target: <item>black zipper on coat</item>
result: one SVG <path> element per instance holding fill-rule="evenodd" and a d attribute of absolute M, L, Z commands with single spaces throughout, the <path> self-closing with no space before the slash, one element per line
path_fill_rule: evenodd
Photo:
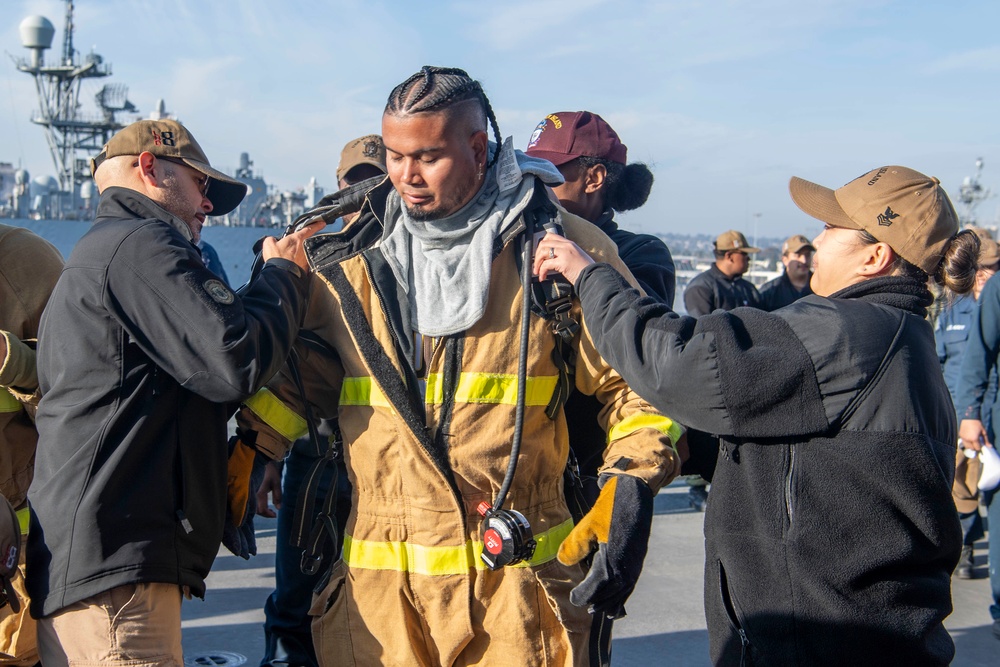
<path fill-rule="evenodd" d="M 414 404 L 415 390 L 409 388 L 376 336 L 353 287 L 339 264 L 334 264 L 323 272 L 341 299 L 341 306 L 344 319 L 356 342 L 358 351 L 364 363 L 382 387 L 388 400 L 403 420 L 449 485 L 465 526 L 465 506 L 456 484 L 446 451 L 443 456 L 431 438 L 426 425 L 426 412 L 422 399 L 418 410 Z M 367 276 L 379 298 L 380 306 L 384 308 L 384 303 L 368 271 Z M 411 369 L 408 362 L 403 364 L 404 368 Z"/>
<path fill-rule="evenodd" d="M 784 497 L 789 531 L 792 526 L 794 510 L 793 495 L 793 488 L 792 488 L 795 469 L 796 451 L 795 445 L 791 444 L 788 449 L 789 453 L 789 458 L 784 483 Z"/>
<path fill-rule="evenodd" d="M 444 365 L 442 371 L 442 392 L 443 396 L 440 414 L 433 442 L 439 453 L 445 460 L 449 460 L 450 438 L 451 423 L 454 410 L 455 397 L 462 368 L 462 359 L 464 351 L 464 338 L 449 336 L 444 339 Z M 448 481 L 460 505 L 464 507 L 454 476 L 449 469 Z M 463 529 L 467 531 L 466 518 L 463 511 L 462 517 Z M 428 360 L 428 371 L 430 365 Z"/>
<path fill-rule="evenodd" d="M 739 637 L 741 645 L 740 667 L 752 667 L 752 662 L 750 655 L 751 643 L 747 635 L 744 625 L 736 608 L 735 602 L 732 596 L 724 566 L 720 559 L 718 562 L 720 581 L 720 591 L 727 616 L 732 627 Z"/>
<path fill-rule="evenodd" d="M 421 384 L 412 368 L 412 364 L 406 355 L 400 353 L 407 392 L 414 411 L 419 414 L 426 430 L 426 414 L 423 397 L 418 394 Z M 361 256 L 368 280 L 379 303 L 382 313 L 386 314 L 390 312 L 387 308 L 387 301 L 378 283 L 374 278 L 369 258 L 363 254 Z M 395 327 L 391 321 L 388 327 L 392 341 L 395 350 L 399 351 L 403 349 Z"/>

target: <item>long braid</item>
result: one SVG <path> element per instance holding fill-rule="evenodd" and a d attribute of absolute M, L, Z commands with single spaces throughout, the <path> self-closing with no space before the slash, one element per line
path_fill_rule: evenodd
<path fill-rule="evenodd" d="M 489 122 L 495 137 L 497 148 L 487 167 L 494 166 L 499 156 L 499 149 L 502 144 L 500 129 L 491 105 L 480 83 L 472 78 L 462 69 L 424 66 L 421 70 L 393 89 L 389 96 L 384 113 L 397 116 L 428 112 L 442 111 L 460 103 L 472 100 L 479 102 L 482 111 Z"/>

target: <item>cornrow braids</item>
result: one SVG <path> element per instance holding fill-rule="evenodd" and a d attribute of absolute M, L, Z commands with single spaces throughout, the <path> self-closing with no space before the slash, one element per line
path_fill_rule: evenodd
<path fill-rule="evenodd" d="M 493 166 L 498 158 L 502 141 L 498 123 L 491 105 L 480 83 L 472 78 L 463 69 L 424 66 L 420 71 L 395 87 L 389 96 L 384 113 L 396 116 L 447 110 L 451 107 L 466 101 L 477 101 L 489 122 L 494 134 L 497 147 L 486 168 Z"/>

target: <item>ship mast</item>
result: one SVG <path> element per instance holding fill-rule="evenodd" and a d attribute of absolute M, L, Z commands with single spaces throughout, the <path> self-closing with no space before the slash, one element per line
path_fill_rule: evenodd
<path fill-rule="evenodd" d="M 964 179 L 959 191 L 957 199 L 960 205 L 959 216 L 960 227 L 965 228 L 977 225 L 976 209 L 982 201 L 992 196 L 992 190 L 981 185 L 980 178 L 983 168 L 983 158 L 977 158 L 975 175 Z"/>
<path fill-rule="evenodd" d="M 60 190 L 59 217 L 76 217 L 81 186 L 90 180 L 88 158 L 96 154 L 116 131 L 125 125 L 116 119 L 117 112 L 136 112 L 136 108 L 127 98 L 127 88 L 121 84 L 106 85 L 97 93 L 95 101 L 100 113 L 88 116 L 81 112 L 80 91 L 84 80 L 111 76 L 111 68 L 98 53 L 91 52 L 81 59 L 73 44 L 73 0 L 66 0 L 66 11 L 62 58 L 58 65 L 45 65 L 44 51 L 51 47 L 55 30 L 51 22 L 43 16 L 28 16 L 20 25 L 22 45 L 32 52 L 29 59 L 14 59 L 17 69 L 34 77 L 40 108 L 31 118 L 32 122 L 44 128 L 56 170 Z"/>

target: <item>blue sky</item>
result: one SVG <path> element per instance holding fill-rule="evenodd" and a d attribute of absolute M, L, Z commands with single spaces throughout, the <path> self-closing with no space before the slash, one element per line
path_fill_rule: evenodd
<path fill-rule="evenodd" d="M 504 132 L 522 149 L 538 121 L 550 112 L 589 109 L 607 118 L 629 149 L 629 160 L 649 163 L 657 179 L 647 205 L 620 218 L 625 227 L 648 232 L 717 233 L 732 228 L 774 236 L 819 232 L 819 224 L 798 211 L 787 195 L 788 177 L 796 175 L 834 187 L 883 164 L 902 164 L 939 177 L 953 197 L 979 156 L 985 159 L 983 183 L 1000 191 L 1000 4 L 994 1 L 784 0 L 720 1 L 541 0 L 534 2 L 410 2 L 310 0 L 76 0 L 75 47 L 85 54 L 93 48 L 113 66 L 111 81 L 129 85 L 129 98 L 147 115 L 160 97 L 191 128 L 215 165 L 230 170 L 245 150 L 268 181 L 285 190 L 303 185 L 313 176 L 329 190 L 342 144 L 354 137 L 379 130 L 381 112 L 390 89 L 425 64 L 463 67 L 484 84 Z M 7 59 L 0 66 L 0 160 L 24 165 L 34 176 L 54 172 L 42 131 L 27 120 L 36 107 L 33 82 Z M 65 8 L 58 0 L 5 0 L 0 6 L 0 45 L 9 55 L 24 56 L 16 28 L 27 14 L 45 14 L 58 28 L 51 56 L 60 55 Z M 1000 214 L 1000 197 L 980 205 L 979 220 L 993 224 Z M 100 84 L 92 82 L 81 97 L 88 106 Z"/>

